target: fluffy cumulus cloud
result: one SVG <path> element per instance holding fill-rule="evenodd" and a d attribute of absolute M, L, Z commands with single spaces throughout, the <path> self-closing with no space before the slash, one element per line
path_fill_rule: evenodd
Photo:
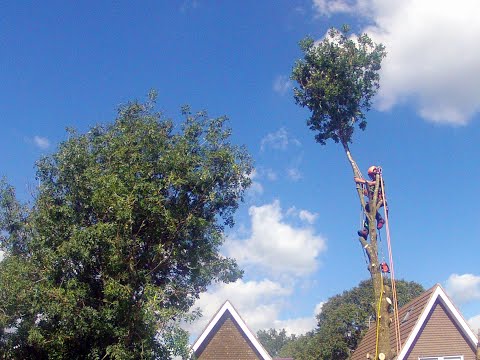
<path fill-rule="evenodd" d="M 475 275 L 471 274 L 452 274 L 447 280 L 445 286 L 447 292 L 452 299 L 457 303 L 465 303 L 471 301 L 480 300 L 480 276 Z"/>
<path fill-rule="evenodd" d="M 273 325 L 273 327 L 279 330 L 284 329 L 286 330 L 287 334 L 294 334 L 299 335 L 304 334 L 314 329 L 317 323 L 316 316 L 320 313 L 323 306 L 324 302 L 319 302 L 321 303 L 316 304 L 313 311 L 311 316 L 302 317 L 283 320 L 276 320 Z"/>
<path fill-rule="evenodd" d="M 321 302 L 319 303 L 315 306 L 314 313 L 315 316 L 321 313 L 324 305 L 325 303 L 326 302 Z"/>
<path fill-rule="evenodd" d="M 246 239 L 228 239 L 225 245 L 228 255 L 235 258 L 241 265 L 254 265 L 275 274 L 284 274 L 305 275 L 314 271 L 318 265 L 318 257 L 326 248 L 326 242 L 324 238 L 316 234 L 313 228 L 309 225 L 296 227 L 286 222 L 278 200 L 262 206 L 252 206 L 249 210 L 251 221 L 251 235 Z M 305 219 L 306 214 L 300 211 Z"/>
<path fill-rule="evenodd" d="M 297 217 L 301 220 L 310 224 L 314 223 L 318 216 L 318 214 L 317 213 L 313 213 L 307 210 L 303 209 L 299 210 L 294 206 L 287 210 L 286 215 L 289 216 Z"/>
<path fill-rule="evenodd" d="M 34 144 L 41 149 L 46 149 L 50 146 L 50 142 L 48 138 L 39 136 L 34 136 L 33 141 Z"/>
<path fill-rule="evenodd" d="M 193 308 L 200 308 L 202 312 L 202 317 L 193 323 L 186 326 L 192 337 L 195 338 L 199 336 L 201 332 L 226 300 L 230 301 L 251 330 L 256 333 L 259 329 L 267 329 L 271 328 L 284 329 L 290 334 L 302 334 L 312 330 L 316 324 L 316 320 L 315 316 L 321 303 L 316 305 L 312 315 L 304 317 L 279 320 L 281 311 L 288 305 L 288 297 L 292 295 L 293 290 L 292 288 L 270 280 L 265 279 L 261 281 L 249 281 L 237 280 L 236 282 L 228 284 L 220 284 L 211 289 L 206 293 L 202 294 L 195 304 Z"/>
<path fill-rule="evenodd" d="M 396 1 L 374 0 L 313 0 L 314 8 L 318 15 L 330 15 L 338 13 L 344 13 L 363 17 L 370 25 L 363 29 L 376 41 L 385 44 L 388 54 L 382 66 L 381 83 L 377 106 L 381 110 L 387 110 L 402 102 L 409 102 L 415 105 L 420 116 L 430 121 L 458 125 L 465 125 L 480 109 L 480 47 L 475 46 L 480 35 L 480 23 L 478 19 L 478 0 L 461 0 L 454 2 L 443 0 L 414 0 Z"/>
<path fill-rule="evenodd" d="M 318 215 L 319 214 L 309 212 L 308 210 L 301 210 L 299 213 L 299 217 L 300 219 L 309 223 L 312 224 L 314 223 Z"/>
<path fill-rule="evenodd" d="M 198 320 L 187 327 L 193 337 L 198 336 L 201 330 L 205 327 L 216 312 L 226 300 L 230 301 L 250 328 L 254 331 L 265 328 L 271 328 L 275 322 L 282 307 L 282 303 L 287 295 L 291 295 L 292 289 L 284 286 L 277 282 L 266 279 L 262 281 L 248 281 L 238 280 L 233 283 L 218 285 L 207 292 L 202 294 L 194 306 L 201 309 L 203 316 Z"/>
<path fill-rule="evenodd" d="M 478 315 L 471 318 L 467 321 L 472 330 L 476 333 L 480 328 L 480 315 Z"/>
<path fill-rule="evenodd" d="M 267 134 L 261 141 L 261 150 L 263 151 L 269 148 L 280 150 L 286 150 L 290 145 L 299 146 L 301 145 L 300 141 L 289 134 L 285 128 L 280 128 L 278 131 Z"/>

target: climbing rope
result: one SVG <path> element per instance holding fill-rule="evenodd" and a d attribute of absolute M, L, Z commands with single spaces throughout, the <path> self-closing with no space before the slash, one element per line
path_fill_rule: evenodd
<path fill-rule="evenodd" d="M 394 265 L 391 245 L 391 241 L 389 227 L 388 213 L 386 195 L 385 197 L 384 183 L 381 171 L 380 172 L 380 182 L 382 194 L 384 205 L 384 213 L 386 229 L 387 239 L 387 243 L 389 256 L 390 268 L 390 273 L 392 289 L 393 298 L 394 316 L 394 324 L 396 339 L 397 355 L 401 349 L 400 326 L 398 311 L 398 307 L 396 287 L 395 281 L 394 270 Z M 382 282 L 382 288 L 383 286 L 383 280 Z M 378 343 L 378 337 L 377 339 L 377 345 Z"/>
<path fill-rule="evenodd" d="M 381 309 L 381 304 L 384 290 L 383 287 L 383 279 L 382 277 L 381 286 L 381 290 L 380 297 L 378 302 L 377 311 L 377 317 L 376 336 L 376 341 L 375 360 L 378 358 L 378 347 L 379 331 L 380 327 Z"/>
<path fill-rule="evenodd" d="M 382 172 L 382 168 L 378 167 L 378 172 L 380 183 L 381 192 L 383 204 L 387 238 L 387 242 L 390 267 L 390 274 L 393 298 L 394 320 L 394 326 L 396 338 L 396 346 L 397 354 L 399 354 L 401 349 L 400 324 L 399 320 L 397 296 L 394 271 L 394 267 L 391 243 L 389 224 L 387 202 Z M 376 341 L 375 360 L 378 356 L 378 344 L 380 328 L 381 306 L 384 290 L 383 276 L 380 272 L 381 280 L 381 289 L 380 296 L 378 301 L 377 310 L 376 335 Z M 383 246 L 381 246 L 382 241 L 380 233 L 378 231 L 379 241 L 383 260 L 384 262 Z M 361 174 L 355 163 L 355 168 L 354 170 Z M 364 249 L 364 256 L 366 256 L 366 249 Z M 362 228 L 362 219 L 360 219 L 361 225 Z M 378 271 L 382 271 L 379 267 Z"/>

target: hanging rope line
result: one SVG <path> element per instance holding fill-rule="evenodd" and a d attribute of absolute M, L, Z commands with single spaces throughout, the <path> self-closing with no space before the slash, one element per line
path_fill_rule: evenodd
<path fill-rule="evenodd" d="M 377 359 L 378 357 L 378 344 L 379 336 L 380 324 L 381 304 L 384 290 L 383 287 L 383 279 L 382 277 L 381 284 L 381 288 L 380 297 L 378 302 L 377 311 L 377 317 L 376 336 L 376 343 L 375 358 L 373 359 Z"/>
<path fill-rule="evenodd" d="M 384 214 L 386 229 L 387 243 L 390 267 L 386 266 L 386 271 L 390 270 L 391 283 L 392 289 L 394 317 L 394 324 L 397 355 L 400 353 L 401 347 L 400 324 L 398 310 L 398 303 L 394 271 L 394 266 L 391 243 L 388 214 L 387 201 L 385 193 L 383 177 L 382 176 L 382 169 L 377 166 L 384 210 Z M 376 341 L 375 360 L 378 356 L 378 351 L 380 327 L 381 310 L 381 306 L 383 298 L 384 289 L 383 276 L 382 272 L 380 272 L 381 280 L 381 289 L 380 296 L 378 301 L 377 310 L 376 335 Z M 380 232 L 378 232 L 380 246 L 381 248 L 381 254 L 384 262 L 383 246 L 381 246 L 382 241 Z M 354 162 L 355 170 L 360 174 L 362 174 Z M 366 256 L 366 249 L 364 249 L 364 256 Z M 377 246 L 377 256 L 379 255 Z M 382 271 L 379 267 L 378 271 Z M 363 175 L 360 176 L 363 180 Z"/>
<path fill-rule="evenodd" d="M 393 299 L 394 315 L 394 325 L 396 337 L 396 342 L 397 354 L 399 354 L 401 349 L 400 326 L 398 311 L 397 293 L 396 290 L 394 271 L 394 265 L 392 253 L 391 241 L 389 227 L 388 213 L 386 195 L 385 197 L 384 183 L 381 171 L 380 172 L 380 182 L 382 194 L 384 205 L 384 213 L 386 229 L 390 268 L 390 272 L 392 288 Z M 383 280 L 382 285 L 383 287 Z"/>

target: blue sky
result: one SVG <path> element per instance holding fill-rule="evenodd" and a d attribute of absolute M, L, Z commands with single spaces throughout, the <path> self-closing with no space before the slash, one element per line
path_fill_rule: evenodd
<path fill-rule="evenodd" d="M 390 222 L 396 277 L 419 282 L 427 288 L 440 282 L 475 329 L 480 327 L 480 273 L 478 269 L 479 210 L 480 70 L 478 2 L 465 0 L 454 2 L 419 0 L 400 2 L 377 0 L 220 1 L 184 0 L 157 2 L 82 2 L 78 4 L 57 1 L 33 2 L 5 2 L 0 5 L 0 119 L 2 132 L 0 170 L 17 189 L 19 196 L 26 201 L 35 187 L 34 163 L 41 155 L 51 153 L 66 136 L 65 127 L 86 131 L 90 126 L 113 120 L 118 105 L 135 98 L 142 100 L 151 88 L 159 90 L 158 106 L 168 116 L 179 119 L 180 106 L 187 103 L 195 110 L 208 110 L 211 116 L 229 115 L 235 144 L 246 144 L 255 161 L 254 183 L 238 213 L 236 225 L 228 234 L 222 253 L 235 257 L 246 272 L 243 279 L 233 284 L 213 286 L 197 303 L 204 311 L 205 317 L 190 328 L 194 336 L 228 297 L 252 329 L 278 327 L 300 334 L 315 327 L 314 314 L 329 297 L 350 288 L 369 276 L 356 234 L 360 220 L 360 210 L 349 165 L 339 144 L 318 145 L 306 125 L 307 112 L 294 104 L 289 73 L 300 52 L 296 43 L 307 34 L 320 40 L 329 27 L 349 23 L 355 32 L 367 30 L 375 40 L 385 43 L 388 53 L 382 72 L 381 89 L 374 109 L 368 115 L 367 132 L 356 132 L 351 150 L 363 172 L 372 164 L 382 166 L 390 208 Z"/>

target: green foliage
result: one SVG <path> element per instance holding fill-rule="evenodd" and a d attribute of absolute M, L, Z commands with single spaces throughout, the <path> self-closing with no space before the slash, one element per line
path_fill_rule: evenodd
<path fill-rule="evenodd" d="M 355 350 L 370 324 L 375 324 L 376 318 L 375 303 L 371 280 L 365 280 L 355 287 L 331 298 L 323 305 L 321 313 L 317 317 L 318 325 L 315 331 L 287 344 L 280 352 L 281 355 L 293 357 L 297 360 L 324 359 L 334 359 L 338 360 L 347 359 L 353 350 Z M 421 294 L 424 290 L 422 286 L 414 282 L 396 281 L 397 297 L 400 307 Z"/>
<path fill-rule="evenodd" d="M 317 316 L 318 324 L 318 333 L 323 343 L 323 352 L 331 358 L 340 359 L 347 359 L 352 350 L 355 350 L 369 326 L 369 323 L 375 323 L 376 319 L 376 314 L 375 303 L 372 280 L 361 281 L 359 285 L 350 290 L 344 292 L 329 299 L 322 308 L 322 312 Z M 396 282 L 399 302 L 399 307 L 403 306 L 405 303 L 418 296 L 424 291 L 423 287 L 417 283 L 400 280 Z"/>
<path fill-rule="evenodd" d="M 273 357 L 279 356 L 280 350 L 290 342 L 296 339 L 295 335 L 288 336 L 285 329 L 278 331 L 274 328 L 266 330 L 259 330 L 257 333 L 257 337 L 260 342 L 270 355 Z"/>
<path fill-rule="evenodd" d="M 14 199 L 13 189 L 4 183 L 0 194 L 1 248 L 6 251 L 6 258 L 0 265 L 0 351 L 7 358 L 30 359 L 167 359 L 175 355 L 187 357 L 188 334 L 179 327 L 180 320 L 193 320 L 187 313 L 189 308 L 210 283 L 236 281 L 242 274 L 233 259 L 223 257 L 218 251 L 222 243 L 224 226 L 233 226 L 233 214 L 250 183 L 251 161 L 245 150 L 229 144 L 230 130 L 225 127 L 226 117 L 210 119 L 205 112 L 192 114 L 187 106 L 181 110 L 185 119 L 180 129 L 176 130 L 173 122 L 154 111 L 152 103 L 142 104 L 134 102 L 121 108 L 114 123 L 91 128 L 85 135 L 69 130 L 69 139 L 61 144 L 57 152 L 38 161 L 37 174 L 40 185 L 32 208 L 26 215 Z"/>
<path fill-rule="evenodd" d="M 299 84 L 294 89 L 294 96 L 296 103 L 308 109 L 312 112 L 307 124 L 316 133 L 315 139 L 323 146 L 329 138 L 346 146 L 351 140 L 356 122 L 363 131 L 366 127 L 365 113 L 370 109 L 372 98 L 376 93 L 379 87 L 379 73 L 382 59 L 387 55 L 383 45 L 374 43 L 366 33 L 355 38 L 349 37 L 349 28 L 345 25 L 341 31 L 334 28 L 330 29 L 326 37 L 318 43 L 307 37 L 299 43 L 303 52 L 304 58 L 296 62 L 292 72 L 291 78 Z"/>
<path fill-rule="evenodd" d="M 319 346 L 320 340 L 317 334 L 313 330 L 303 335 L 297 336 L 294 340 L 289 342 L 280 350 L 279 355 L 281 357 L 291 357 L 297 360 L 316 360 L 320 359 Z"/>

